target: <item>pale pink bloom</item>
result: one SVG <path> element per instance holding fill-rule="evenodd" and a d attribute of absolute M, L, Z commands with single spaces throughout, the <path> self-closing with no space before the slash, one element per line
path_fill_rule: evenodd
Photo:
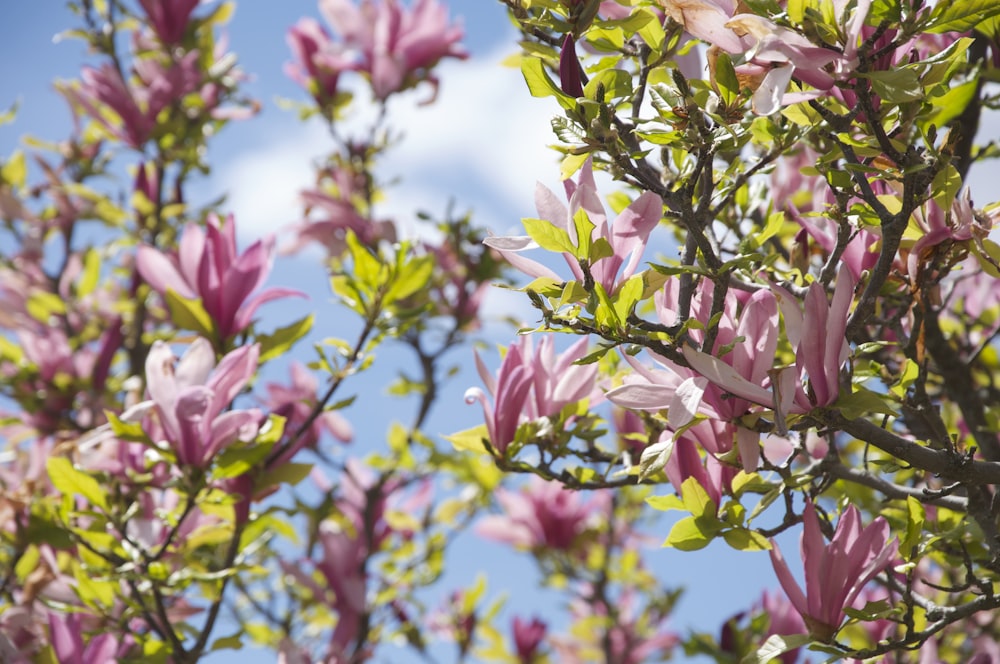
<path fill-rule="evenodd" d="M 771 561 L 784 591 L 804 620 L 812 636 L 823 641 L 832 640 L 844 619 L 844 607 L 851 607 L 868 582 L 889 566 L 898 548 L 898 542 L 895 538 L 889 543 L 890 527 L 883 517 L 876 518 L 869 526 L 862 528 L 860 513 L 852 504 L 842 514 L 831 541 L 827 543 L 823 536 L 813 503 L 807 502 L 803 515 L 803 533 L 801 537 L 801 555 L 805 571 L 806 590 L 804 594 L 794 578 L 776 542 L 772 538 Z"/>
<path fill-rule="evenodd" d="M 475 360 L 479 374 L 494 402 L 491 408 L 482 389 L 474 387 L 466 391 L 465 400 L 468 405 L 478 400 L 483 407 L 488 433 L 492 444 L 501 455 L 513 440 L 519 425 L 524 422 L 557 415 L 566 405 L 594 395 L 597 366 L 593 364 L 576 366 L 574 362 L 585 355 L 587 348 L 587 339 L 581 339 L 562 353 L 556 355 L 551 337 L 544 338 L 533 353 L 530 337 L 522 336 L 510 345 L 495 379 L 476 351 Z"/>
<path fill-rule="evenodd" d="M 746 51 L 753 42 L 742 38 L 726 24 L 734 15 L 737 8 L 737 0 L 660 0 L 660 3 L 671 18 L 682 25 L 689 34 L 707 43 L 715 45 L 730 53 L 740 53 Z"/>
<path fill-rule="evenodd" d="M 566 489 L 559 483 L 533 477 L 518 491 L 511 491 L 501 488 L 497 490 L 496 497 L 503 511 L 503 515 L 489 515 L 481 518 L 475 530 L 480 536 L 507 543 L 519 549 L 548 549 L 560 551 L 571 551 L 580 535 L 596 524 L 609 505 L 610 495 L 604 492 L 594 492 L 589 500 L 584 500 L 582 493 Z"/>
<path fill-rule="evenodd" d="M 176 44 L 182 39 L 190 20 L 191 14 L 200 0 L 138 0 L 145 12 L 155 33 L 164 44 Z"/>
<path fill-rule="evenodd" d="M 270 288 L 252 295 L 265 281 L 272 267 L 274 250 L 273 238 L 258 240 L 241 254 L 237 254 L 235 222 L 231 214 L 222 224 L 216 215 L 210 215 L 205 230 L 194 224 L 187 224 L 182 232 L 177 252 L 169 255 L 148 246 L 139 246 L 135 265 L 143 279 L 157 292 L 164 294 L 169 290 L 186 299 L 198 299 L 214 323 L 219 339 L 226 340 L 243 331 L 251 324 L 253 315 L 262 304 L 275 299 L 292 295 L 301 296 L 301 291 L 283 288 Z"/>
<path fill-rule="evenodd" d="M 136 79 L 128 84 L 113 65 L 106 63 L 99 69 L 84 67 L 82 74 L 82 83 L 76 86 L 64 86 L 60 89 L 71 103 L 82 110 L 111 134 L 135 149 L 140 149 L 152 135 L 157 126 L 157 116 L 166 108 L 197 89 L 201 82 L 201 73 L 198 68 L 199 52 L 191 51 L 167 68 L 158 60 L 151 58 L 137 60 L 134 66 Z M 117 116 L 118 122 L 108 117 L 108 111 Z"/>
<path fill-rule="evenodd" d="M 437 86 L 437 79 L 429 72 L 441 59 L 447 57 L 466 58 L 467 54 L 459 44 L 463 36 L 462 25 L 450 23 L 446 7 L 435 0 L 417 0 L 410 9 L 405 8 L 396 0 L 362 0 L 359 6 L 350 0 L 320 0 L 320 11 L 341 37 L 345 48 L 358 53 L 360 61 L 355 64 L 355 69 L 367 74 L 376 98 L 384 100 L 392 94 L 426 80 Z"/>
<path fill-rule="evenodd" d="M 936 246 L 946 242 L 965 243 L 974 240 L 980 240 L 988 235 L 992 227 L 993 218 L 985 216 L 978 218 L 972 206 L 970 189 L 966 187 L 955 198 L 947 214 L 933 199 L 927 201 L 923 207 L 914 212 L 913 219 L 924 234 L 910 247 L 907 259 L 907 272 L 911 279 L 916 280 L 919 275 L 919 269 L 925 253 L 929 253 Z"/>
<path fill-rule="evenodd" d="M 662 198 L 651 192 L 645 192 L 623 210 L 613 222 L 609 222 L 597 191 L 592 169 L 592 163 L 589 158 L 581 169 L 578 183 L 568 179 L 564 183 L 569 208 L 562 204 L 553 192 L 539 183 L 536 187 L 535 202 L 540 218 L 567 233 L 570 241 L 575 245 L 578 241 L 574 218 L 580 210 L 584 210 L 593 226 L 591 240 L 605 239 L 610 245 L 614 254 L 594 261 L 590 268 L 594 280 L 602 285 L 607 293 L 611 293 L 622 283 L 635 274 L 650 234 L 662 218 Z M 563 281 L 554 271 L 533 260 L 520 256 L 519 252 L 540 247 L 530 236 L 488 237 L 483 243 L 498 251 L 516 268 L 533 277 L 547 277 L 559 281 Z M 563 253 L 574 279 L 583 283 L 585 276 L 577 259 L 571 253 Z"/>
<path fill-rule="evenodd" d="M 238 439 L 249 440 L 256 436 L 261 414 L 256 410 L 228 410 L 233 402 L 257 371 L 259 348 L 256 344 L 239 348 L 229 353 L 216 365 L 214 352 L 208 340 L 199 337 L 191 344 L 178 363 L 167 343 L 155 341 L 146 359 L 146 378 L 148 392 L 166 443 L 176 453 L 178 465 L 205 468 L 219 452 Z"/>

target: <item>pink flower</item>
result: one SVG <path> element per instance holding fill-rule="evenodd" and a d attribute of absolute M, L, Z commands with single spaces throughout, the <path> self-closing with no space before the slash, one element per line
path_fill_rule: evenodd
<path fill-rule="evenodd" d="M 72 104 L 80 108 L 112 135 L 136 149 L 140 149 L 157 128 L 157 118 L 160 112 L 186 95 L 198 89 L 201 82 L 201 74 L 198 68 L 199 52 L 191 51 L 167 68 L 160 62 L 151 58 L 137 60 L 134 66 L 137 81 L 127 83 L 113 65 L 106 63 L 99 69 L 84 67 L 82 74 L 82 84 L 63 87 L 61 91 Z M 117 116 L 118 122 L 111 119 L 109 115 Z"/>
<path fill-rule="evenodd" d="M 839 272 L 832 302 L 828 301 L 824 286 L 818 282 L 811 284 L 807 292 L 804 305 L 780 287 L 773 287 L 778 296 L 789 341 L 796 352 L 796 369 L 799 381 L 793 386 L 786 382 L 783 388 L 783 397 L 786 401 L 794 391 L 794 402 L 791 406 L 792 412 L 806 412 L 815 407 L 827 406 L 838 400 L 840 385 L 840 368 L 847 359 L 849 352 L 846 336 L 846 329 L 855 283 L 847 264 L 842 264 Z M 809 378 L 810 393 L 804 392 L 802 379 L 807 374 Z"/>
<path fill-rule="evenodd" d="M 286 418 L 285 433 L 286 440 L 297 431 L 311 413 L 317 402 L 317 393 L 318 383 L 315 376 L 298 362 L 292 362 L 291 367 L 291 382 L 288 386 L 277 383 L 268 383 L 266 387 L 268 394 L 267 405 L 272 413 Z M 340 413 L 333 411 L 323 411 L 303 433 L 290 449 L 283 452 L 282 458 L 289 459 L 301 448 L 315 446 L 321 434 L 326 432 L 334 436 L 340 442 L 350 442 L 353 436 L 353 430 L 350 424 Z"/>
<path fill-rule="evenodd" d="M 515 615 L 512 625 L 514 643 L 519 664 L 532 664 L 537 656 L 540 647 L 545 637 L 547 627 L 545 622 L 535 616 L 529 623 Z"/>
<path fill-rule="evenodd" d="M 483 407 L 485 422 L 491 444 L 502 456 L 513 439 L 522 419 L 522 415 L 532 384 L 534 369 L 530 364 L 520 344 L 516 342 L 510 345 L 495 378 L 489 373 L 478 354 L 474 350 L 477 368 L 493 400 L 492 408 L 487 402 L 485 394 L 482 389 L 474 387 L 467 390 L 464 397 L 467 404 L 479 401 Z"/>
<path fill-rule="evenodd" d="M 341 73 L 352 68 L 352 63 L 348 55 L 332 42 L 329 34 L 315 19 L 303 18 L 289 30 L 287 37 L 288 43 L 297 61 L 285 65 L 286 74 L 310 93 L 319 104 L 323 105 L 333 100 L 337 92 L 338 81 Z"/>
<path fill-rule="evenodd" d="M 361 58 L 354 68 L 367 74 L 376 98 L 384 100 L 392 94 L 426 80 L 437 86 L 437 79 L 428 71 L 444 57 L 466 58 L 467 54 L 458 43 L 464 37 L 461 25 L 449 23 L 447 8 L 435 0 L 417 0 L 410 10 L 403 8 L 397 0 L 363 0 L 359 6 L 348 0 L 321 0 L 320 9 L 327 21 L 342 37 L 345 49 L 357 50 Z"/>
<path fill-rule="evenodd" d="M 574 220 L 579 211 L 584 210 L 593 226 L 591 240 L 605 239 L 612 248 L 612 255 L 594 261 L 590 268 L 593 277 L 609 294 L 635 273 L 650 234 L 662 217 L 662 198 L 651 192 L 645 192 L 623 210 L 610 224 L 598 194 L 592 171 L 592 161 L 588 159 L 580 171 L 579 182 L 563 181 L 570 208 L 565 207 L 550 190 L 540 184 L 536 187 L 535 202 L 540 217 L 567 234 L 575 245 L 578 241 Z M 546 277 L 562 281 L 556 273 L 538 262 L 520 256 L 519 252 L 540 246 L 528 236 L 488 237 L 483 243 L 500 252 L 514 267 L 533 277 Z M 563 253 L 576 281 L 584 281 L 584 275 L 577 258 L 569 253 Z"/>
<path fill-rule="evenodd" d="M 887 544 L 890 531 L 889 523 L 880 516 L 867 527 L 861 528 L 859 511 L 852 505 L 845 510 L 838 523 L 832 539 L 828 544 L 824 539 L 813 503 L 807 502 L 803 516 L 804 529 L 801 539 L 801 555 L 805 571 L 806 593 L 803 592 L 790 571 L 777 543 L 772 538 L 771 561 L 784 591 L 805 622 L 811 635 L 822 641 L 829 641 L 834 637 L 844 617 L 843 608 L 852 606 L 866 584 L 889 565 L 898 548 L 898 542 L 895 538 Z"/>
<path fill-rule="evenodd" d="M 57 661 L 63 664 L 115 664 L 118 660 L 118 642 L 113 634 L 105 633 L 94 636 L 85 646 L 83 638 L 83 615 L 76 613 L 63 614 L 53 610 L 49 612 L 50 639 Z"/>
<path fill-rule="evenodd" d="M 138 0 L 145 12 L 155 33 L 164 44 L 176 44 L 182 39 L 189 23 L 191 14 L 201 0 Z"/>
<path fill-rule="evenodd" d="M 545 548 L 560 551 L 570 551 L 577 542 L 577 538 L 590 527 L 608 505 L 609 495 L 603 492 L 595 493 L 589 501 L 581 500 L 581 493 L 565 489 L 557 482 L 549 482 L 534 476 L 521 490 L 516 492 L 498 488 L 496 495 L 504 514 L 486 516 L 479 521 L 476 531 L 480 536 L 510 544 L 514 547 L 531 550 Z"/>
<path fill-rule="evenodd" d="M 179 465 L 206 468 L 219 452 L 238 439 L 247 440 L 256 435 L 260 412 L 256 410 L 226 410 L 256 372 L 259 350 L 256 344 L 239 348 L 226 355 L 216 367 L 214 350 L 206 339 L 198 338 L 189 347 L 180 361 L 175 363 L 175 357 L 167 344 L 161 341 L 155 342 L 147 356 L 146 367 L 147 388 L 165 441 L 174 450 Z"/>
<path fill-rule="evenodd" d="M 561 354 L 556 355 L 552 338 L 547 336 L 540 342 L 537 350 L 533 352 L 530 337 L 523 336 L 510 345 L 495 379 L 476 352 L 475 359 L 480 376 L 494 400 L 493 408 L 488 405 L 485 394 L 479 387 L 466 390 L 465 400 L 469 405 L 478 400 L 482 405 L 491 442 L 501 455 L 513 439 L 520 423 L 557 415 L 565 406 L 592 395 L 598 370 L 595 364 L 579 365 L 573 364 L 587 352 L 587 339 L 581 339 Z"/>
<path fill-rule="evenodd" d="M 185 226 L 181 236 L 177 254 L 169 256 L 151 247 L 139 246 L 136 263 L 139 273 L 150 286 L 163 296 L 169 289 L 186 299 L 200 299 L 203 307 L 212 320 L 219 338 L 228 339 L 244 330 L 251 324 L 254 313 L 264 302 L 291 295 L 303 295 L 299 291 L 283 288 L 270 288 L 251 296 L 266 280 L 273 262 L 273 239 L 258 240 L 241 254 L 237 254 L 235 222 L 231 214 L 221 226 L 217 216 L 210 214 L 206 230 L 192 223 Z"/>
<path fill-rule="evenodd" d="M 352 231 L 363 245 L 374 246 L 381 238 L 393 243 L 396 239 L 396 228 L 391 220 L 377 221 L 362 215 L 350 199 L 355 193 L 351 175 L 342 169 L 329 174 L 337 191 L 336 196 L 323 190 L 306 190 L 301 192 L 300 197 L 306 208 L 306 214 L 314 213 L 319 217 L 307 219 L 292 227 L 296 234 L 296 240 L 289 246 L 282 249 L 282 253 L 295 253 L 313 240 L 323 245 L 331 256 L 338 256 L 345 252 L 347 231 Z"/>

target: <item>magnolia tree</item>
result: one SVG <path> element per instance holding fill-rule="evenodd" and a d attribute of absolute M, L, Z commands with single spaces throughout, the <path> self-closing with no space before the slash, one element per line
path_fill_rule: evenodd
<path fill-rule="evenodd" d="M 997 582 L 1000 578 L 1000 414 L 995 336 L 1000 330 L 1000 248 L 988 235 L 1000 212 L 964 185 L 970 167 L 999 153 L 975 140 L 981 114 L 1000 105 L 1000 6 L 993 0 L 915 0 L 503 0 L 522 35 L 517 59 L 531 95 L 550 98 L 564 195 L 539 185 L 524 236 L 489 236 L 464 215 L 418 216 L 426 231 L 408 239 L 378 210 L 386 193 L 380 163 L 394 144 L 393 103 L 403 94 L 434 102 L 439 60 L 465 57 L 461 27 L 436 0 L 320 0 L 320 20 L 305 17 L 289 31 L 289 75 L 307 91 L 298 113 L 328 126 L 328 150 L 284 233 L 241 248 L 225 200 L 196 206 L 184 192 L 207 173 L 210 139 L 232 122 L 251 122 L 258 108 L 222 32 L 233 5 L 181 0 L 71 1 L 89 57 L 78 79 L 58 84 L 75 118 L 70 137 L 6 156 L 0 169 L 0 381 L 4 454 L 0 477 L 0 655 L 4 662 L 194 662 L 216 651 L 257 645 L 285 663 L 391 660 L 636 663 L 699 654 L 721 661 L 1000 661 Z M 773 587 L 751 606 L 725 606 L 726 622 L 684 635 L 668 624 L 683 578 L 654 573 L 646 562 L 664 536 L 666 547 L 770 552 Z M 448 588 L 449 546 L 466 530 L 534 561 L 559 613 L 511 615 L 485 580 Z M 345 325 L 310 337 L 313 318 L 265 320 L 261 305 L 303 295 L 286 284 L 265 287 L 276 252 L 319 248 Z M 486 291 L 497 282 L 520 289 L 537 314 L 501 354 L 473 348 Z M 485 423 L 439 441 L 424 431 L 454 364 L 476 366 L 482 382 L 465 393 Z M 377 365 L 382 345 L 407 352 L 410 367 L 386 392 L 357 377 Z M 388 423 L 382 440 L 355 441 L 351 420 L 386 412 L 388 398 L 406 421 Z M 774 537 L 800 533 L 800 556 L 783 554 Z M 618 185 L 599 192 L 595 170 L 607 173 Z M 665 528 L 661 511 L 681 513 Z"/>

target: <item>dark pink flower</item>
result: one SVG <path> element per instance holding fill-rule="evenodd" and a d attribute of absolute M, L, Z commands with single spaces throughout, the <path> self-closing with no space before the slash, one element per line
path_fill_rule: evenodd
<path fill-rule="evenodd" d="M 333 43 L 329 34 L 315 19 L 303 18 L 288 31 L 287 41 L 297 61 L 286 64 L 285 70 L 286 74 L 310 93 L 318 103 L 322 105 L 330 102 L 336 96 L 339 78 L 342 72 L 353 69 L 353 63 L 348 54 L 343 51 L 339 45 Z"/>
<path fill-rule="evenodd" d="M 532 664 L 535 660 L 545 636 L 547 629 L 546 623 L 535 616 L 530 622 L 526 622 L 516 615 L 512 624 L 512 630 L 516 653 L 520 664 Z"/>
<path fill-rule="evenodd" d="M 602 492 L 595 492 L 590 500 L 583 500 L 581 493 L 565 489 L 557 482 L 549 482 L 533 476 L 521 491 L 513 492 L 502 488 L 497 490 L 497 499 L 504 513 L 483 517 L 475 530 L 483 537 L 508 543 L 518 548 L 530 549 L 545 548 L 561 551 L 571 550 L 580 534 L 585 531 L 608 505 L 609 495 Z"/>
<path fill-rule="evenodd" d="M 834 637 L 844 618 L 843 609 L 852 605 L 867 583 L 889 565 L 898 548 L 898 542 L 895 538 L 889 543 L 890 526 L 884 518 L 878 517 L 868 526 L 862 529 L 859 511 L 852 504 L 842 513 L 831 542 L 827 543 L 823 536 L 813 503 L 807 502 L 803 515 L 803 533 L 801 539 L 801 555 L 805 571 L 806 590 L 804 594 L 794 578 L 776 542 L 772 538 L 771 561 L 784 591 L 805 622 L 811 635 L 822 641 L 828 641 Z"/>
<path fill-rule="evenodd" d="M 286 438 L 296 432 L 310 414 L 316 405 L 318 383 L 315 376 L 298 362 L 293 362 L 290 369 L 291 375 L 291 384 L 268 383 L 266 387 L 268 394 L 266 404 L 272 413 L 286 418 L 285 429 Z M 351 442 L 353 430 L 350 424 L 340 413 L 333 411 L 324 411 L 316 418 L 291 449 L 285 451 L 281 457 L 288 459 L 300 448 L 315 446 L 323 432 L 329 433 L 340 442 Z"/>
<path fill-rule="evenodd" d="M 272 237 L 257 241 L 241 254 L 237 254 L 235 221 L 231 215 L 221 225 L 217 216 L 210 215 L 205 229 L 190 223 L 183 229 L 177 253 L 170 256 L 149 246 L 140 246 L 135 264 L 142 278 L 155 290 L 162 294 L 172 290 L 185 299 L 200 299 L 202 306 L 211 318 L 220 339 L 228 339 L 247 328 L 251 323 L 254 314 L 263 303 L 285 296 L 302 295 L 299 291 L 283 288 L 269 288 L 256 295 L 252 295 L 265 281 L 272 267 L 274 243 Z"/>
<path fill-rule="evenodd" d="M 164 44 L 175 44 L 180 42 L 189 23 L 191 14 L 201 0 L 138 0 L 145 12 L 154 31 Z"/>
<path fill-rule="evenodd" d="M 84 67 L 82 74 L 82 83 L 75 86 L 62 86 L 61 91 L 72 104 L 81 109 L 109 133 L 135 149 L 140 149 L 153 134 L 157 126 L 157 118 L 161 111 L 197 89 L 201 83 L 201 74 L 198 68 L 198 51 L 191 51 L 168 67 L 153 58 L 137 60 L 134 66 L 136 79 L 127 83 L 113 65 L 106 63 L 99 69 Z"/>

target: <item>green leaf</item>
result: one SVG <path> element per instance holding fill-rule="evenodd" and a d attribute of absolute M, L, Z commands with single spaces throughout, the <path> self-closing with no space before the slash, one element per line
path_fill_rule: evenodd
<path fill-rule="evenodd" d="M 570 109 L 574 107 L 576 103 L 575 99 L 564 93 L 550 78 L 541 59 L 536 57 L 523 57 L 521 61 L 521 71 L 531 95 L 540 98 L 554 96 L 563 108 Z"/>
<path fill-rule="evenodd" d="M 725 105 L 733 105 L 738 99 L 740 92 L 740 86 L 730 55 L 724 52 L 720 52 L 715 63 L 715 83 L 719 93 Z"/>
<path fill-rule="evenodd" d="M 695 517 L 699 517 L 706 515 L 714 519 L 717 512 L 717 506 L 696 478 L 692 476 L 686 479 L 681 486 L 681 495 L 685 509 Z"/>
<path fill-rule="evenodd" d="M 843 610 L 846 615 L 857 620 L 866 621 L 871 621 L 883 619 L 894 613 L 895 609 L 891 603 L 887 600 L 881 600 L 877 601 L 869 601 L 862 609 L 855 609 L 851 607 L 845 607 Z"/>
<path fill-rule="evenodd" d="M 685 517 L 675 523 L 663 544 L 664 547 L 670 547 L 685 551 L 695 551 L 703 548 L 711 542 L 718 530 L 711 528 L 711 523 L 699 518 L 691 517 Z"/>
<path fill-rule="evenodd" d="M 872 414 L 896 415 L 896 411 L 890 403 L 881 395 L 866 388 L 857 386 L 853 393 L 848 394 L 842 393 L 832 407 L 838 408 L 846 419 L 853 419 Z"/>
<path fill-rule="evenodd" d="M 574 255 L 576 248 L 570 239 L 567 231 L 554 225 L 546 220 L 534 218 L 525 218 L 521 220 L 527 233 L 539 246 L 549 251 L 570 253 Z"/>
<path fill-rule="evenodd" d="M 943 94 L 932 98 L 931 102 L 936 113 L 920 124 L 925 128 L 933 124 L 937 127 L 943 127 L 959 116 L 974 98 L 978 87 L 978 80 L 974 79 L 951 88 Z"/>
<path fill-rule="evenodd" d="M 242 638 L 243 634 L 241 630 L 229 636 L 217 638 L 213 643 L 209 651 L 226 650 L 239 650 L 243 648 Z"/>
<path fill-rule="evenodd" d="M 644 289 L 644 276 L 640 273 L 629 278 L 619 289 L 614 298 L 613 303 L 616 314 L 621 321 L 627 321 L 630 314 L 643 296 Z"/>
<path fill-rule="evenodd" d="M 20 150 L 16 150 L 7 161 L 0 166 L 0 184 L 7 184 L 16 189 L 20 189 L 25 186 L 27 175 L 27 167 L 24 152 Z"/>
<path fill-rule="evenodd" d="M 313 468 L 313 464 L 303 463 L 286 463 L 265 473 L 260 482 L 259 488 L 263 488 L 283 483 L 288 484 L 293 486 L 309 475 Z"/>
<path fill-rule="evenodd" d="M 65 303 L 62 297 L 54 293 L 39 290 L 35 290 L 30 295 L 25 304 L 26 311 L 36 320 L 47 325 L 51 316 L 64 314 L 66 311 Z"/>
<path fill-rule="evenodd" d="M 489 436 L 488 431 L 485 425 L 480 425 L 443 437 L 449 441 L 457 451 L 469 451 L 481 454 L 486 453 L 486 448 L 484 444 L 484 440 L 488 440 Z"/>
<path fill-rule="evenodd" d="M 615 68 L 610 68 L 601 71 L 590 79 L 584 89 L 584 96 L 589 99 L 604 103 L 608 98 L 617 99 L 632 95 L 632 84 L 633 80 L 631 74 L 623 70 Z M 603 86 L 604 98 L 597 99 L 598 86 Z"/>
<path fill-rule="evenodd" d="M 652 508 L 660 511 L 683 510 L 685 505 L 677 495 L 667 495 L 663 496 L 649 496 L 644 501 Z"/>
<path fill-rule="evenodd" d="M 388 305 L 398 300 L 404 299 L 425 288 L 433 273 L 434 261 L 431 256 L 423 256 L 406 261 L 394 278 L 384 298 L 383 302 Z"/>
<path fill-rule="evenodd" d="M 180 328 L 194 331 L 207 338 L 213 338 L 214 323 L 204 308 L 200 299 L 186 299 L 172 289 L 168 289 L 164 294 L 164 298 L 169 309 L 172 321 Z"/>
<path fill-rule="evenodd" d="M 574 229 L 576 233 L 577 241 L 577 245 L 573 247 L 572 252 L 577 259 L 585 259 L 590 253 L 593 231 L 595 226 L 591 221 L 588 214 L 585 209 L 581 207 L 573 216 Z"/>
<path fill-rule="evenodd" d="M 926 518 L 925 510 L 923 504 L 913 496 L 907 496 L 907 519 L 905 535 L 900 543 L 899 549 L 904 558 L 911 559 L 916 551 L 916 547 L 920 542 L 923 531 Z"/>
<path fill-rule="evenodd" d="M 76 294 L 81 297 L 91 294 L 97 286 L 100 277 L 101 257 L 95 249 L 91 247 L 84 253 L 83 260 L 83 268 L 82 275 L 76 283 Z"/>
<path fill-rule="evenodd" d="M 314 320 L 314 314 L 309 314 L 303 318 L 288 325 L 277 329 L 273 333 L 265 335 L 257 335 L 256 339 L 260 345 L 260 361 L 263 362 L 282 355 L 311 331 Z"/>
<path fill-rule="evenodd" d="M 892 103 L 904 103 L 923 100 L 925 96 L 921 86 L 917 70 L 907 67 L 903 67 L 885 71 L 875 71 L 862 74 L 862 76 L 870 80 L 874 91 L 885 101 Z"/>
<path fill-rule="evenodd" d="M 13 122 L 16 118 L 17 112 L 21 101 L 15 101 L 7 111 L 0 113 L 0 126 Z"/>
<path fill-rule="evenodd" d="M 650 20 L 648 20 L 638 29 L 637 33 L 655 53 L 660 51 L 663 45 L 666 35 L 660 20 L 648 7 L 633 11 L 633 17 L 643 14 L 648 14 Z"/>
<path fill-rule="evenodd" d="M 47 471 L 53 486 L 61 493 L 67 496 L 80 496 L 84 498 L 92 505 L 104 511 L 108 508 L 106 495 L 100 484 L 94 478 L 75 468 L 70 460 L 64 457 L 50 457 L 46 463 Z"/>
<path fill-rule="evenodd" d="M 943 168 L 935 175 L 931 188 L 934 200 L 939 206 L 943 210 L 949 213 L 955 198 L 963 184 L 962 178 L 956 168 L 951 164 L 945 164 Z"/>
<path fill-rule="evenodd" d="M 673 452 L 675 445 L 674 437 L 666 436 L 659 441 L 647 447 L 641 454 L 639 466 L 640 470 L 639 475 L 639 481 L 643 481 L 666 466 Z"/>
<path fill-rule="evenodd" d="M 122 420 L 117 414 L 108 410 L 104 410 L 105 414 L 112 432 L 117 438 L 127 441 L 148 443 L 149 439 L 140 422 L 134 422 Z"/>
<path fill-rule="evenodd" d="M 812 642 L 812 638 L 805 634 L 795 634 L 793 635 L 771 635 L 757 651 L 748 655 L 741 660 L 741 664 L 766 664 L 773 661 L 785 653 L 807 645 Z"/>
<path fill-rule="evenodd" d="M 729 546 L 737 550 L 744 551 L 762 551 L 771 549 L 771 544 L 764 536 L 757 532 L 746 528 L 736 528 L 723 532 L 723 537 Z"/>
<path fill-rule="evenodd" d="M 924 31 L 932 33 L 957 32 L 966 32 L 975 28 L 981 23 L 994 16 L 1000 15 L 1000 4 L 995 0 L 953 0 L 935 3 L 930 24 Z"/>
<path fill-rule="evenodd" d="M 217 457 L 215 467 L 212 472 L 212 478 L 219 480 L 237 477 L 243 475 L 264 462 L 273 447 L 273 444 L 258 444 L 247 446 L 231 446 L 226 449 Z"/>

